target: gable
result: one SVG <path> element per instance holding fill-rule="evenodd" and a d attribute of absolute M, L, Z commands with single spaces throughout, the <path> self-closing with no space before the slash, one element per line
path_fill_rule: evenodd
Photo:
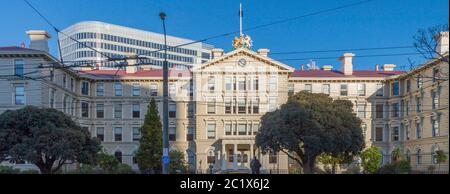
<path fill-rule="evenodd" d="M 294 71 L 294 68 L 282 63 L 268 57 L 263 56 L 253 51 L 244 48 L 240 48 L 226 54 L 218 58 L 209 61 L 198 66 L 194 67 L 193 71 L 216 71 L 222 69 L 226 69 L 234 71 L 247 71 L 261 69 L 266 69 L 274 70 L 280 72 L 287 72 L 289 73 Z M 246 62 L 245 66 L 238 65 L 238 60 L 244 59 Z"/>

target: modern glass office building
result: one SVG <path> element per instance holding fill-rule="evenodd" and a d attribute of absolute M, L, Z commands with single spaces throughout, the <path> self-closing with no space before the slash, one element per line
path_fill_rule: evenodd
<path fill-rule="evenodd" d="M 138 54 L 148 57 L 139 61 L 142 63 L 151 64 L 153 68 L 158 68 L 162 67 L 164 56 L 164 52 L 159 50 L 164 49 L 164 35 L 162 34 L 135 29 L 96 21 L 83 21 L 75 24 L 63 30 L 63 34 L 59 34 L 61 49 L 61 55 L 64 61 L 91 64 L 102 69 L 115 69 L 117 63 L 106 59 L 111 58 L 122 58 L 127 55 Z M 190 44 L 182 47 L 170 48 L 176 46 L 192 42 L 194 40 L 185 39 L 172 36 L 167 36 L 167 43 L 169 48 L 167 57 L 170 65 L 177 69 L 188 69 L 197 64 L 205 62 L 211 58 L 211 53 L 212 45 L 201 43 Z M 65 35 L 67 35 L 83 43 L 87 46 L 80 44 Z M 101 54 L 96 52 L 86 46 L 94 48 L 104 54 Z"/>

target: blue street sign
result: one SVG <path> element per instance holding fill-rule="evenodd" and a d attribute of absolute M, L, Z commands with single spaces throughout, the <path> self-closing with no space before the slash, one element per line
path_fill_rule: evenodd
<path fill-rule="evenodd" d="M 164 164 L 169 164 L 169 157 L 167 156 L 163 156 L 162 159 Z"/>

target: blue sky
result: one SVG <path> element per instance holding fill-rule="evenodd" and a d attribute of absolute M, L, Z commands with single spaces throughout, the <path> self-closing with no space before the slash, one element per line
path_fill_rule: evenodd
<path fill-rule="evenodd" d="M 436 25 L 448 23 L 449 13 L 449 0 L 373 0 L 372 1 L 356 6 L 266 27 L 244 33 L 248 34 L 254 39 L 254 49 L 263 48 L 269 48 L 273 52 L 283 52 L 377 47 L 406 46 L 412 45 L 413 37 L 419 28 L 425 28 Z M 79 0 L 29 0 L 39 10 L 58 28 L 63 29 L 79 21 L 94 20 L 101 21 L 156 32 L 162 32 L 161 22 L 157 14 L 162 10 L 167 13 L 167 34 L 196 40 L 228 32 L 239 30 L 239 22 L 238 18 L 239 0 Z M 288 0 L 242 0 L 244 8 L 244 29 L 280 20 L 357 2 L 360 0 L 300 0 L 296 1 Z M 34 12 L 21 0 L 0 0 L 0 18 L 2 29 L 0 33 L 0 46 L 8 46 L 19 45 L 23 40 L 28 46 L 28 38 L 24 31 L 32 29 L 42 29 L 47 30 L 55 37 L 56 33 Z M 358 58 L 358 56 L 383 54 L 414 53 L 414 49 L 355 51 L 356 56 L 354 63 L 354 69 L 373 69 L 376 64 L 394 63 L 400 66 L 408 65 L 408 57 L 417 63 L 424 62 L 420 55 L 385 57 L 366 57 Z M 331 52 L 327 53 L 309 53 L 290 55 L 270 55 L 270 56 L 296 68 L 301 64 L 307 64 L 311 58 L 336 57 L 335 59 L 319 59 L 315 60 L 319 66 L 331 64 L 338 69 L 340 63 L 337 58 L 344 52 Z M 227 51 L 231 50 L 232 35 L 211 40 L 206 42 Z M 52 39 L 51 44 L 51 54 L 57 55 L 56 39 Z M 300 60 L 283 60 L 285 59 L 302 59 Z"/>

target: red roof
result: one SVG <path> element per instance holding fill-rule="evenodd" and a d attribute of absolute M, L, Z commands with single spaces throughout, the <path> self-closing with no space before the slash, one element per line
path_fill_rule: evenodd
<path fill-rule="evenodd" d="M 100 77 L 114 77 L 115 75 L 119 77 L 163 77 L 163 70 L 161 69 L 157 69 L 155 70 L 144 70 L 138 71 L 135 73 L 128 73 L 127 74 L 125 70 L 118 70 L 120 71 L 114 70 L 98 70 L 80 71 L 80 74 L 97 76 Z M 169 77 L 191 77 L 192 73 L 191 71 L 187 70 L 169 70 Z"/>
<path fill-rule="evenodd" d="M 0 47 L 0 51 L 10 51 L 25 50 L 36 51 L 36 50 L 28 48 L 24 48 L 15 46 L 8 46 L 4 47 Z"/>
<path fill-rule="evenodd" d="M 353 71 L 353 75 L 345 75 L 342 72 L 334 70 L 310 70 L 306 71 L 296 70 L 292 73 L 291 77 L 385 77 L 402 74 L 406 72 L 402 71 L 385 71 L 365 70 L 357 70 Z"/>

